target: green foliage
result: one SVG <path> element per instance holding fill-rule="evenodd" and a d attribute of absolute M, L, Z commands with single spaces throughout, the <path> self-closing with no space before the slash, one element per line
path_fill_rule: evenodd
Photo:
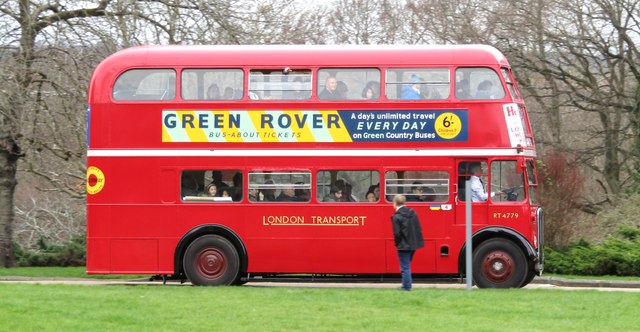
<path fill-rule="evenodd" d="M 545 249 L 545 271 L 551 273 L 598 276 L 603 275 L 630 276 L 640 276 L 640 228 L 626 225 L 622 225 L 616 233 L 608 238 L 601 244 L 597 245 L 593 245 L 583 240 L 581 240 L 570 245 L 565 249 L 555 250 L 551 248 Z"/>
<path fill-rule="evenodd" d="M 86 261 L 86 241 L 84 236 L 76 236 L 70 240 L 59 245 L 50 245 L 42 238 L 38 240 L 38 251 L 32 251 L 24 250 L 18 247 L 15 251 L 16 258 L 19 266 L 84 266 Z"/>

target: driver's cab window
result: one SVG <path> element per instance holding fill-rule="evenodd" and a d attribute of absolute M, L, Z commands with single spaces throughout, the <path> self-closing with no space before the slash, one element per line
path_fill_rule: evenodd
<path fill-rule="evenodd" d="M 495 193 L 488 192 L 488 187 L 489 179 L 487 161 L 463 161 L 458 163 L 458 200 L 462 202 L 466 201 L 466 187 L 469 186 L 471 198 L 471 202 L 483 202 L 487 201 L 489 197 L 495 195 Z"/>
<path fill-rule="evenodd" d="M 533 160 L 527 160 L 526 166 L 527 170 L 526 169 L 527 174 L 529 193 L 530 204 L 537 204 L 537 183 L 536 178 L 535 165 Z"/>
<path fill-rule="evenodd" d="M 493 201 L 502 202 L 508 201 L 513 202 L 525 201 L 524 178 L 524 172 L 518 166 L 517 161 L 510 160 L 506 161 L 499 160 L 491 162 L 491 184 L 492 190 L 501 192 L 503 193 L 492 198 Z"/>

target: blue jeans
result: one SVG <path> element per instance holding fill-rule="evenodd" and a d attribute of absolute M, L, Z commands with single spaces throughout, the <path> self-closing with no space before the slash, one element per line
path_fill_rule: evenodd
<path fill-rule="evenodd" d="M 415 251 L 411 250 L 398 250 L 398 255 L 400 264 L 400 268 L 402 280 L 402 289 L 407 290 L 411 290 L 412 286 L 412 281 L 411 270 L 410 265 Z"/>

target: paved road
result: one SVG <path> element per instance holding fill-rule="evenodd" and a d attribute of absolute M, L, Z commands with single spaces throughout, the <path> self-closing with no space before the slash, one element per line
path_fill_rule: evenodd
<path fill-rule="evenodd" d="M 524 289 L 548 289 L 581 290 L 640 292 L 640 282 L 632 281 L 586 280 L 580 280 L 549 277 L 537 277 Z M 50 284 L 95 285 L 163 285 L 162 281 L 151 281 L 147 279 L 103 279 L 81 278 L 43 278 L 21 277 L 0 277 L 0 283 Z M 397 288 L 400 280 L 385 282 L 334 282 L 300 281 L 296 282 L 290 281 L 250 281 L 244 287 L 289 287 L 314 288 Z M 445 281 L 439 280 L 435 281 L 421 280 L 414 282 L 414 288 L 452 288 L 465 289 L 467 285 L 458 279 Z M 181 283 L 177 281 L 167 281 L 166 286 L 189 286 L 190 283 Z"/>

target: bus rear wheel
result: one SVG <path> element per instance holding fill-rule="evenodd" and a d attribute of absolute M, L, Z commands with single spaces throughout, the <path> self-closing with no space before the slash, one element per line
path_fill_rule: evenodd
<path fill-rule="evenodd" d="M 524 253 L 513 242 L 502 239 L 494 239 L 481 243 L 474 252 L 473 265 L 473 276 L 476 283 L 480 288 L 516 288 L 522 286 L 527 276 L 528 266 Z"/>
<path fill-rule="evenodd" d="M 239 274 L 240 261 L 238 253 L 233 244 L 223 237 L 218 235 L 206 235 L 196 239 L 187 248 L 183 260 L 183 266 L 186 275 L 193 285 L 206 286 L 231 285 L 236 281 Z"/>

